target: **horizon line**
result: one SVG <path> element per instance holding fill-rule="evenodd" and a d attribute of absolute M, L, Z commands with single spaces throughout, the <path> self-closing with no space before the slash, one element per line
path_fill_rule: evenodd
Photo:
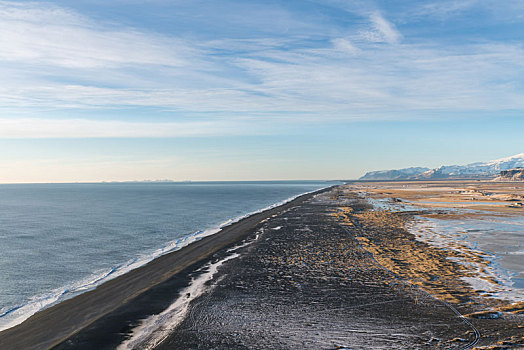
<path fill-rule="evenodd" d="M 257 179 L 253 180 L 179 180 L 181 181 L 173 180 L 125 180 L 119 181 L 113 180 L 91 181 L 73 181 L 41 182 L 0 182 L 0 185 L 16 185 L 49 184 L 125 184 L 136 183 L 159 184 L 173 183 L 177 184 L 192 183 L 201 183 L 224 182 L 296 182 L 300 181 L 305 182 L 333 182 L 354 181 L 357 179 L 276 179 L 266 180 Z"/>

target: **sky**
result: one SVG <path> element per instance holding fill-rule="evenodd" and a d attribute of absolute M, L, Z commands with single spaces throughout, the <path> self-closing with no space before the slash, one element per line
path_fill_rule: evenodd
<path fill-rule="evenodd" d="M 324 0 L 263 0 L 190 0 L 103 0 L 0 1 L 0 183 L 121 181 L 169 179 L 177 181 L 196 180 L 356 179 L 367 171 L 419 166 L 433 167 L 496 159 L 524 152 L 524 2 L 520 0 Z"/>

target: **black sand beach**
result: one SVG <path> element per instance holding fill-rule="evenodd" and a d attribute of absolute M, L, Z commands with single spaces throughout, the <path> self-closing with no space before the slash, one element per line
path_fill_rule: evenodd
<path fill-rule="evenodd" d="M 245 238 L 263 220 L 279 212 L 299 204 L 312 195 L 308 194 L 297 198 L 290 202 L 278 207 L 253 215 L 225 228 L 215 235 L 209 236 L 182 249 L 162 256 L 141 267 L 107 282 L 93 290 L 80 295 L 37 313 L 19 325 L 4 331 L 0 332 L 0 349 L 46 349 L 57 345 L 102 317 L 122 307 L 131 309 L 135 307 L 134 301 L 139 295 L 146 299 L 146 305 L 150 299 L 144 293 L 161 283 L 169 280 L 189 267 L 200 262 L 226 247 Z M 167 305 L 171 302 L 174 296 L 170 294 L 166 303 L 160 302 L 160 306 Z M 156 297 L 148 307 L 153 307 L 157 302 Z M 176 286 L 178 281 L 168 281 Z M 108 344 L 107 348 L 115 347 Z M 105 339 L 105 335 L 100 336 Z"/>
<path fill-rule="evenodd" d="M 522 317 L 511 313 L 497 319 L 462 316 L 482 309 L 463 286 L 447 285 L 442 287 L 457 298 L 455 303 L 435 298 L 402 276 L 382 266 L 368 250 L 364 249 L 363 240 L 372 240 L 377 244 L 402 248 L 400 244 L 403 240 L 412 240 L 408 233 L 393 226 L 387 230 L 366 225 L 355 216 L 370 206 L 355 193 L 340 192 L 340 187 L 297 206 L 265 223 L 258 240 L 246 247 L 241 257 L 224 265 L 216 287 L 194 304 L 190 316 L 157 348 L 226 349 L 421 349 L 520 348 L 524 343 L 522 328 Z M 431 252 L 432 248 L 419 242 L 420 250 Z M 436 253 L 434 264 L 439 269 L 437 260 L 441 258 Z M 404 220 L 411 214 L 405 213 L 399 219 Z"/>
<path fill-rule="evenodd" d="M 107 283 L 95 290 L 62 303 L 35 315 L 19 326 L 0 333 L 0 349 L 34 349 L 54 347 L 58 349 L 112 349 L 131 336 L 133 328 L 150 315 L 160 313 L 176 300 L 180 292 L 207 262 L 218 261 L 232 253 L 226 250 L 245 239 L 249 243 L 237 250 L 239 256 L 224 263 L 211 282 L 210 290 L 192 301 L 187 315 L 156 348 L 161 349 L 394 349 L 485 349 L 520 348 L 524 345 L 522 313 L 509 311 L 497 317 L 490 317 L 481 301 L 464 284 L 457 282 L 461 270 L 439 250 L 414 240 L 411 234 L 402 228 L 402 223 L 413 216 L 410 212 L 369 214 L 370 205 L 356 193 L 338 187 L 315 195 L 307 195 L 283 206 L 248 218 L 177 252 L 166 255 L 141 268 Z M 409 247 L 410 256 L 422 256 L 424 263 L 403 257 Z M 414 270 L 418 274 L 405 274 Z"/>

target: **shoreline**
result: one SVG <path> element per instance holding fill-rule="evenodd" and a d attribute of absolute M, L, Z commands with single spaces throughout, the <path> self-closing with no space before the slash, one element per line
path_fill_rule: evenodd
<path fill-rule="evenodd" d="M 205 237 L 216 234 L 224 228 L 252 215 L 280 206 L 289 202 L 300 196 L 324 189 L 331 186 L 322 187 L 314 190 L 298 194 L 275 202 L 258 209 L 236 216 L 227 217 L 219 223 L 210 226 L 204 229 L 195 231 L 186 235 L 167 242 L 155 250 L 136 255 L 128 260 L 104 269 L 92 274 L 47 291 L 28 296 L 25 303 L 15 304 L 0 315 L 0 332 L 14 327 L 22 323 L 31 316 L 48 308 L 91 290 L 119 276 L 146 265 L 149 262 L 159 257 L 181 249 L 186 246 Z M 15 312 L 19 313 L 19 309 L 23 313 L 10 320 L 4 320 L 3 317 Z"/>
<path fill-rule="evenodd" d="M 330 186 L 319 190 L 300 195 L 288 202 L 251 215 L 224 227 L 217 233 L 207 236 L 180 249 L 160 256 L 140 267 L 108 281 L 91 290 L 59 303 L 36 313 L 18 325 L 0 332 L 0 347 L 7 349 L 23 349 L 49 348 L 57 345 L 101 318 L 186 269 L 207 259 L 216 252 L 241 240 L 251 232 L 261 221 L 268 218 L 277 213 L 299 204 L 313 195 L 327 191 L 334 186 Z"/>

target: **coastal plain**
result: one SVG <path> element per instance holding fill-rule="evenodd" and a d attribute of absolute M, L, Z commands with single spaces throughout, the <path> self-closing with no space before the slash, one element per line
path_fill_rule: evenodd
<path fill-rule="evenodd" d="M 524 331 L 522 303 L 485 298 L 461 278 L 472 273 L 453 258 L 454 251 L 436 247 L 418 240 L 405 227 L 420 211 L 395 211 L 373 207 L 359 184 L 352 183 L 319 195 L 269 220 L 259 231 L 259 238 L 248 246 L 240 257 L 224 266 L 213 290 L 194 305 L 191 313 L 161 345 L 160 349 L 180 348 L 325 349 L 508 349 L 524 347 Z"/>
<path fill-rule="evenodd" d="M 508 204 L 501 206 L 492 199 L 484 200 L 487 210 L 497 215 L 522 215 L 522 208 L 508 206 L 518 202 L 522 185 L 498 184 L 437 183 L 398 183 L 353 182 L 304 196 L 285 205 L 243 220 L 193 246 L 182 249 L 177 253 L 193 257 L 182 266 L 170 255 L 131 274 L 137 280 L 162 272 L 163 279 L 148 283 L 138 292 L 100 314 L 97 301 L 84 310 L 79 307 L 82 295 L 45 311 L 51 315 L 56 307 L 64 316 L 72 311 L 85 320 L 87 311 L 99 314 L 88 322 L 73 324 L 66 318 L 58 320 L 51 317 L 39 325 L 39 314 L 19 326 L 0 334 L 1 348 L 17 348 L 12 344 L 28 344 L 35 348 L 76 349 L 269 349 L 516 349 L 524 347 L 524 314 L 522 301 L 493 298 L 474 288 L 467 280 L 476 274 L 463 263 L 464 259 L 489 267 L 489 262 L 473 250 L 450 249 L 425 242 L 415 235 L 409 228 L 423 216 L 464 215 L 441 207 L 435 209 L 427 202 L 458 203 L 468 201 L 465 196 L 478 197 L 490 196 Z M 122 284 L 117 289 L 109 284 L 98 288 L 91 293 L 117 294 L 135 286 Z M 398 210 L 383 204 L 413 202 L 416 197 L 421 205 Z M 188 289 L 206 274 L 209 278 L 199 289 Z M 59 337 L 55 332 L 59 323 L 71 326 Z M 37 343 L 32 332 L 40 328 L 40 342 L 47 337 L 53 341 Z M 155 342 L 132 342 L 139 335 L 144 335 Z M 188 306 L 181 314 L 181 304 Z"/>

